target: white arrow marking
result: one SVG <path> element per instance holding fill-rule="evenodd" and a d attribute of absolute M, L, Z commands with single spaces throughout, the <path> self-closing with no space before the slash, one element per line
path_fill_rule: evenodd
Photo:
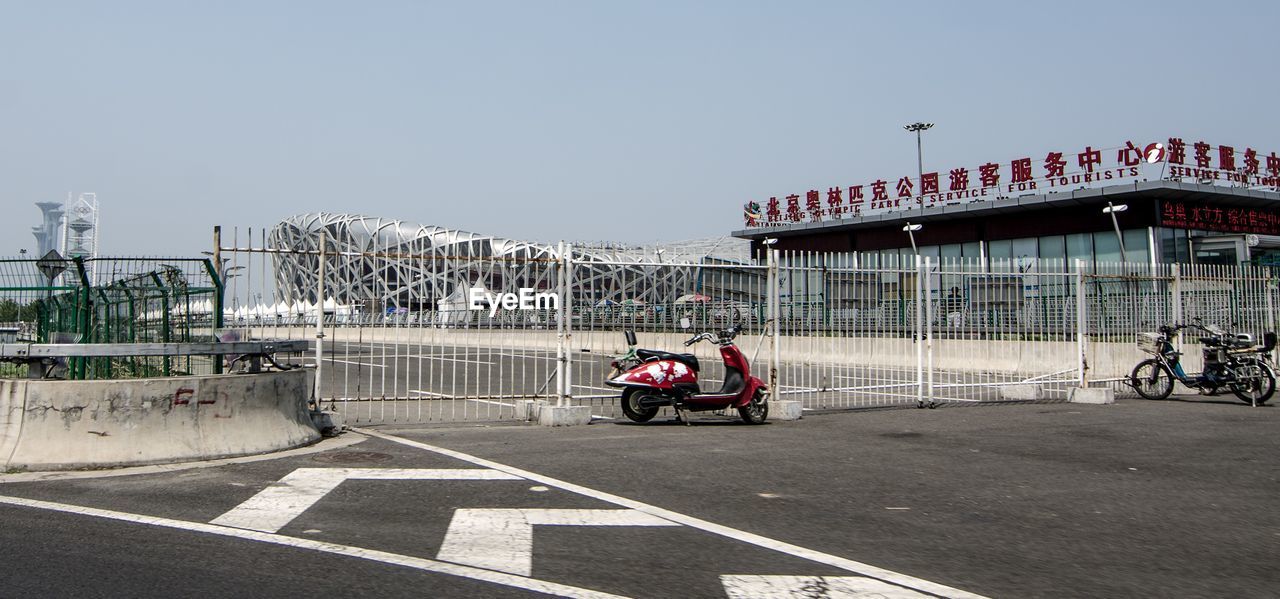
<path fill-rule="evenodd" d="M 821 552 L 704 520 L 630 499 L 460 452 L 366 429 L 355 429 L 360 433 L 461 460 L 479 466 L 506 472 L 523 479 L 596 499 L 622 507 L 634 509 L 673 522 L 717 535 L 852 572 L 923 592 L 933 596 L 960 599 L 984 599 L 981 595 L 965 591 L 834 555 Z"/>
<path fill-rule="evenodd" d="M 909 599 L 928 598 L 933 596 L 923 594 L 878 580 L 856 576 L 770 576 L 748 575 L 721 575 L 721 581 L 729 599 L 770 599 L 785 598 L 808 599 Z"/>
<path fill-rule="evenodd" d="M 213 520 L 211 524 L 275 533 L 296 518 L 344 481 L 349 479 L 370 480 L 521 480 L 517 476 L 489 469 L 375 469 L 353 468 L 299 468 L 243 503 Z"/>
<path fill-rule="evenodd" d="M 546 509 L 457 509 L 436 558 L 440 560 L 526 576 L 532 572 L 532 525 L 581 526 L 680 526 L 668 520 L 633 510 Z"/>
<path fill-rule="evenodd" d="M 173 529 L 301 549 L 366 560 L 428 572 L 460 577 L 531 591 L 544 595 L 598 599 L 628 599 L 620 596 L 562 584 L 417 557 L 334 543 L 242 529 L 64 504 L 4 496 L 0 496 L 0 505 L 17 506 Z"/>

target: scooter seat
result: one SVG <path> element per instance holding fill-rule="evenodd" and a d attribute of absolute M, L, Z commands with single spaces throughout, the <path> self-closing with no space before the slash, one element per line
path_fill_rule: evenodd
<path fill-rule="evenodd" d="M 655 359 L 660 360 L 673 360 L 684 364 L 690 367 L 695 372 L 700 370 L 698 359 L 692 354 L 681 354 L 657 350 L 637 349 L 635 354 L 643 361 L 647 361 Z"/>

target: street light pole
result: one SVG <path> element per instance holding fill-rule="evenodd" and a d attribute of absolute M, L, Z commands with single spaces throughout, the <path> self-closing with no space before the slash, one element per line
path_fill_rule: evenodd
<path fill-rule="evenodd" d="M 1107 207 L 1102 210 L 1104 214 L 1109 214 L 1111 218 L 1121 254 L 1121 260 L 1124 264 L 1128 262 L 1126 250 L 1124 245 L 1124 241 L 1117 221 L 1116 213 L 1126 211 L 1128 208 L 1127 204 L 1115 205 L 1108 201 Z"/>
<path fill-rule="evenodd" d="M 934 123 L 917 122 L 903 126 L 905 130 L 917 133 L 918 167 L 918 182 L 920 193 L 918 204 L 921 210 L 923 209 L 923 178 L 922 155 L 922 131 L 927 130 L 933 127 Z"/>
<path fill-rule="evenodd" d="M 922 229 L 922 225 L 918 224 L 912 224 L 907 222 L 903 228 L 903 231 L 908 233 L 913 251 L 913 254 L 917 256 L 919 255 L 917 246 L 914 237 L 914 232 L 918 231 Z"/>

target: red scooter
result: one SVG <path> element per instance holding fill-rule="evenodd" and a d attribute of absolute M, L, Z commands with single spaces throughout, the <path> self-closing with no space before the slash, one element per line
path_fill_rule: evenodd
<path fill-rule="evenodd" d="M 719 390 L 711 393 L 703 393 L 698 384 L 699 362 L 693 354 L 679 354 L 656 350 L 635 349 L 636 339 L 634 331 L 625 331 L 629 352 L 613 362 L 614 372 L 605 383 L 610 386 L 624 389 L 621 399 L 622 412 L 633 422 L 646 422 L 652 419 L 661 407 L 670 406 L 674 408 L 679 419 L 689 425 L 685 412 L 715 411 L 735 407 L 744 421 L 750 424 L 762 424 L 768 418 L 767 387 L 761 379 L 751 375 L 747 358 L 732 340 L 742 331 L 740 325 L 736 324 L 715 334 L 702 332 L 684 343 L 686 347 L 707 339 L 718 344 L 725 369 L 724 383 Z"/>

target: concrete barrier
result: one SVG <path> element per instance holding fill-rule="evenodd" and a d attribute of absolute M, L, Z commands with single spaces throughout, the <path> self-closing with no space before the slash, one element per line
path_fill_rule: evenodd
<path fill-rule="evenodd" d="M 301 370 L 252 374 L 179 377 L 154 379 L 84 381 L 0 380 L 0 457 L 4 470 L 49 470 L 168 463 L 251 455 L 297 447 L 319 440 L 320 434 L 312 423 L 306 404 L 312 372 Z"/>

